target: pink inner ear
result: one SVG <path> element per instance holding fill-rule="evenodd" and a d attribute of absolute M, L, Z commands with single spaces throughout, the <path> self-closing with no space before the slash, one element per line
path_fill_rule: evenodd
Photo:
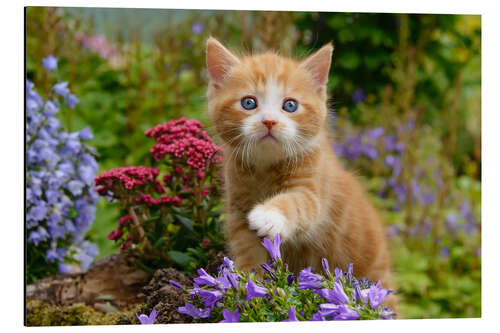
<path fill-rule="evenodd" d="M 333 50 L 332 46 L 328 44 L 324 46 L 318 51 L 303 61 L 301 65 L 311 73 L 316 83 L 321 86 L 318 90 L 318 92 L 322 90 L 323 86 L 328 82 L 328 78 L 331 61 L 332 52 Z"/>
<path fill-rule="evenodd" d="M 206 59 L 208 72 L 213 85 L 216 88 L 220 87 L 220 84 L 223 80 L 233 65 L 234 66 L 239 60 L 232 54 L 221 44 L 217 41 L 213 39 L 210 39 L 207 44 L 207 54 Z"/>
<path fill-rule="evenodd" d="M 222 80 L 225 73 L 225 66 L 227 66 L 219 51 L 209 46 L 207 50 L 207 67 L 210 77 L 214 82 L 218 82 Z"/>
<path fill-rule="evenodd" d="M 319 84 L 323 85 L 327 84 L 330 65 L 330 62 L 328 58 L 328 61 L 323 61 L 318 64 L 317 65 L 315 74 L 315 78 L 318 82 Z"/>

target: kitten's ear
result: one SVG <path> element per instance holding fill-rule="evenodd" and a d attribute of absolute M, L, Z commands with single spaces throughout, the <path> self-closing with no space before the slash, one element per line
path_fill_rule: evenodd
<path fill-rule="evenodd" d="M 300 66 L 304 68 L 310 72 L 317 86 L 318 93 L 324 89 L 327 82 L 328 82 L 328 78 L 331 61 L 333 51 L 333 47 L 331 42 L 322 47 L 322 48 L 301 62 Z"/>
<path fill-rule="evenodd" d="M 226 75 L 235 64 L 239 63 L 240 60 L 222 45 L 219 41 L 212 37 L 209 37 L 207 41 L 206 61 L 207 65 L 208 72 L 211 82 L 215 88 L 218 88 L 224 79 Z"/>

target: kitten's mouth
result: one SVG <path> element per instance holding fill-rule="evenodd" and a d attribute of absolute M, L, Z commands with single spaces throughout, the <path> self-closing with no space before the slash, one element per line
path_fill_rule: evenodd
<path fill-rule="evenodd" d="M 261 141 L 266 141 L 273 140 L 277 142 L 279 141 L 272 135 L 270 131 L 259 140 Z"/>

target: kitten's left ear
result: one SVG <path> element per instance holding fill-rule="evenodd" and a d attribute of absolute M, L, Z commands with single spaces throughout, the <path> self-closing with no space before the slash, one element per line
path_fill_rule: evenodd
<path fill-rule="evenodd" d="M 310 72 L 317 87 L 317 91 L 320 92 L 324 89 L 326 84 L 328 81 L 328 77 L 331 61 L 333 51 L 333 47 L 331 42 L 322 47 L 322 48 L 304 60 L 300 63 L 300 67 L 304 68 Z"/>

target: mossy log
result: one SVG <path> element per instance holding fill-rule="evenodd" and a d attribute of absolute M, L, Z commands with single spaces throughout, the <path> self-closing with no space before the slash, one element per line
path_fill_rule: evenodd
<path fill-rule="evenodd" d="M 135 313 L 142 313 L 149 314 L 154 307 L 158 311 L 157 324 L 198 322 L 189 316 L 178 313 L 177 309 L 187 301 L 185 292 L 172 286 L 169 280 L 173 280 L 188 288 L 192 286 L 192 276 L 171 268 L 158 269 L 153 276 L 136 267 L 133 258 L 120 255 L 112 255 L 96 262 L 87 272 L 75 274 L 49 277 L 27 286 L 26 294 L 27 298 L 27 326 L 91 325 L 112 324 L 138 324 Z M 224 259 L 224 253 L 218 253 L 208 264 L 204 269 L 210 274 L 217 274 L 217 269 Z"/>

